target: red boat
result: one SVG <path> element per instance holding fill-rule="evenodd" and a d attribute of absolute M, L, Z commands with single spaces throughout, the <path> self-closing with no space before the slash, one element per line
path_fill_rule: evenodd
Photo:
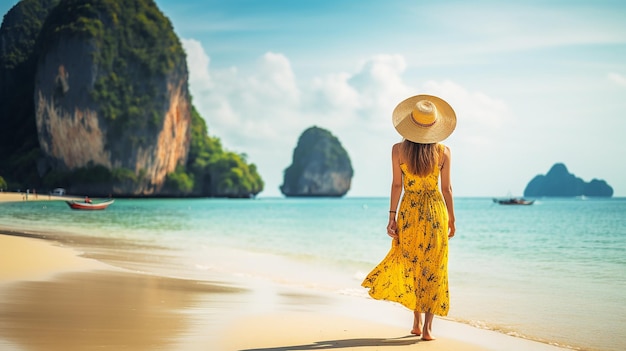
<path fill-rule="evenodd" d="M 77 210 L 103 210 L 105 209 L 115 201 L 112 199 L 107 201 L 97 203 L 82 201 L 66 201 L 70 208 Z"/>

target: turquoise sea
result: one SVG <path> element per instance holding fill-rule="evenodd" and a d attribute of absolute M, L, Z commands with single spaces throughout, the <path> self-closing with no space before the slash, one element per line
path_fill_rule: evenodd
<path fill-rule="evenodd" d="M 152 273 L 187 278 L 211 280 L 221 276 L 247 277 L 359 297 L 368 298 L 360 283 L 365 274 L 384 257 L 391 244 L 385 231 L 389 203 L 387 198 L 348 198 L 338 199 L 304 199 L 262 198 L 251 200 L 211 199 L 119 199 L 105 211 L 93 212 L 71 211 L 63 201 L 0 203 L 0 230 L 77 234 L 99 238 L 109 243 L 120 242 L 120 250 L 130 251 L 131 255 L 159 257 L 149 266 L 141 266 Z M 533 206 L 503 206 L 493 203 L 490 198 L 456 198 L 457 234 L 450 242 L 450 274 L 451 304 L 450 319 L 522 337 L 584 350 L 626 350 L 626 198 L 600 199 L 539 199 Z M 82 251 L 97 256 L 96 249 L 75 244 Z"/>

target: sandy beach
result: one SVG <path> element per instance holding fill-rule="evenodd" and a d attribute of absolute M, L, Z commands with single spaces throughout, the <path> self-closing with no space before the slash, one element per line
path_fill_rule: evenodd
<path fill-rule="evenodd" d="M 439 318 L 434 321 L 437 340 L 426 342 L 409 334 L 412 313 L 393 304 L 355 297 L 281 285 L 266 281 L 211 277 L 206 280 L 193 280 L 142 273 L 138 260 L 127 265 L 119 264 L 127 256 L 112 251 L 98 259 L 83 257 L 78 248 L 56 240 L 31 237 L 5 230 L 0 236 L 0 350 L 18 350 L 235 350 L 277 351 L 296 350 L 441 350 L 497 350 L 554 351 L 563 349 L 555 346 L 523 339 Z M 2 193 L 0 201 L 23 201 L 21 195 Z M 90 246 L 86 238 L 80 246 Z"/>
<path fill-rule="evenodd" d="M 2 191 L 0 194 L 0 202 L 8 202 L 31 201 L 60 201 L 82 199 L 74 196 L 59 196 L 47 194 L 30 193 L 20 192 L 10 192 Z"/>

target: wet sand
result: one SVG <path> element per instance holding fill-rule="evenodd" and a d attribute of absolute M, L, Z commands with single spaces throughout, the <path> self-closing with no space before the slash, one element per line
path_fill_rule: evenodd
<path fill-rule="evenodd" d="M 178 347 L 191 341 L 205 338 L 201 332 L 192 337 L 186 333 L 197 327 L 210 329 L 209 318 L 192 318 L 192 311 L 208 311 L 212 300 L 224 300 L 223 296 L 242 293 L 244 289 L 220 284 L 137 273 L 114 267 L 92 259 L 82 258 L 74 250 L 57 246 L 44 240 L 0 234 L 0 350 L 81 350 L 100 349 L 123 350 L 186 350 L 190 346 Z M 212 344 L 209 337 L 204 346 Z"/>

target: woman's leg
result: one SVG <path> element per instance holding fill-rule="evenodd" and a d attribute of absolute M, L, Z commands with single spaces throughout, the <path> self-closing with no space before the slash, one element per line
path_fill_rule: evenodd
<path fill-rule="evenodd" d="M 432 334 L 432 326 L 434 315 L 433 313 L 427 313 L 429 312 L 425 313 L 425 318 L 423 328 L 422 339 L 427 341 L 431 340 L 435 340 L 435 338 Z"/>
<path fill-rule="evenodd" d="M 418 336 L 422 335 L 422 322 L 421 313 L 418 311 L 414 311 L 414 322 L 413 327 L 411 331 L 411 333 Z"/>

